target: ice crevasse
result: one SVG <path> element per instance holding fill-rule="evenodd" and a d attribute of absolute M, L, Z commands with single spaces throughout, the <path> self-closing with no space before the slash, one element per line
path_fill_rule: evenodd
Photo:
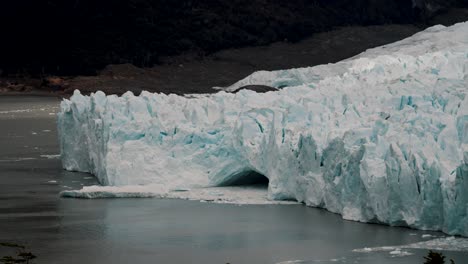
<path fill-rule="evenodd" d="M 99 92 L 84 97 L 77 90 L 70 99 L 62 101 L 58 121 L 63 168 L 69 170 L 89 172 L 97 176 L 103 186 L 153 186 L 155 193 L 193 187 L 228 185 L 241 179 L 260 174 L 268 178 L 268 198 L 274 200 L 293 200 L 341 214 L 345 219 L 418 228 L 468 236 L 468 22 L 449 27 L 435 26 L 402 41 L 370 50 L 342 62 L 314 67 L 255 73 L 216 94 L 185 96 L 144 93 L 138 96 L 128 93 L 120 97 Z M 261 94 L 246 90 L 233 94 L 227 92 L 248 84 L 262 84 L 282 88 L 278 91 Z"/>

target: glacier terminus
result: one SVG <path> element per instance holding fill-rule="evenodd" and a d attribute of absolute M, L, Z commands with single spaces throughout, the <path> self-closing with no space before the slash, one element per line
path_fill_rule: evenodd
<path fill-rule="evenodd" d="M 215 94 L 185 96 L 144 93 L 138 96 L 128 93 L 120 97 L 99 92 L 85 96 L 76 91 L 70 99 L 62 101 L 58 121 L 63 168 L 69 170 L 93 173 L 103 186 L 78 190 L 76 194 L 105 188 L 109 190 L 126 192 L 126 187 L 142 191 L 140 196 L 163 195 L 171 191 L 213 186 L 228 186 L 262 177 L 268 178 L 268 200 L 292 200 L 340 214 L 344 219 L 429 230 L 441 230 L 448 234 L 468 236 L 468 22 L 449 27 L 435 26 L 399 42 L 369 50 L 357 56 L 337 63 L 306 68 L 257 72 Z M 244 90 L 234 94 L 228 92 L 250 84 L 281 88 L 274 92 L 260 93 Z"/>

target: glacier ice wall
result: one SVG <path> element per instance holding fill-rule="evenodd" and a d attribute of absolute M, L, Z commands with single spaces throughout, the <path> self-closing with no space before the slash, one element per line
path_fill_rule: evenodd
<path fill-rule="evenodd" d="M 450 234 L 468 235 L 468 22 L 448 27 L 436 26 L 400 42 L 370 50 L 353 58 L 338 63 L 307 68 L 255 73 L 225 90 L 234 90 L 246 84 L 262 84 L 284 88 L 279 91 L 260 94 L 246 90 L 233 94 L 222 91 L 216 94 L 187 97 L 144 92 L 139 96 L 127 93 L 120 97 L 99 92 L 86 97 L 76 91 L 70 100 L 63 100 L 58 118 L 62 160 L 65 169 L 89 172 L 97 176 L 102 184 L 111 186 L 142 185 L 153 186 L 158 192 L 200 186 L 220 186 L 256 172 L 269 178 L 268 195 L 273 200 L 295 200 L 341 214 L 345 219 L 443 231 Z"/>

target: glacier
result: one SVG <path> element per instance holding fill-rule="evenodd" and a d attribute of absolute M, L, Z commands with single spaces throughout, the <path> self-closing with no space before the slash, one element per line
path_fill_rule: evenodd
<path fill-rule="evenodd" d="M 104 192 L 118 192 L 114 188 L 130 188 L 132 197 L 141 191 L 143 197 L 165 197 L 168 193 L 212 186 L 228 186 L 257 177 L 268 177 L 268 199 L 279 201 L 292 200 L 340 214 L 344 219 L 430 230 L 440 230 L 448 234 L 468 236 L 468 21 L 450 27 L 434 26 L 402 41 L 369 50 L 352 58 L 337 63 L 306 68 L 257 72 L 215 94 L 182 96 L 142 92 L 138 97 L 129 92 L 119 97 L 98 92 L 86 97 L 76 90 L 70 99 L 62 101 L 58 121 L 62 165 L 66 170 L 93 173 L 104 187 L 88 187 L 64 195 L 79 197 L 81 193 L 102 188 Z M 234 94 L 228 92 L 249 84 L 274 86 L 281 90 L 260 94 L 246 89 Z"/>

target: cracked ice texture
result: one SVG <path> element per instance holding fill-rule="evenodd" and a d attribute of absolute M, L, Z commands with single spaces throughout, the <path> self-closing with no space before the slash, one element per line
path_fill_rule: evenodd
<path fill-rule="evenodd" d="M 262 94 L 244 90 L 236 94 L 222 93 L 186 97 L 143 92 L 139 97 L 128 92 L 120 97 L 99 92 L 86 97 L 76 91 L 70 100 L 62 101 L 58 122 L 64 169 L 94 173 L 103 185 L 119 186 L 132 185 L 149 185 L 157 192 L 200 186 L 226 185 L 255 171 L 269 178 L 268 194 L 270 199 L 282 200 L 291 199 L 341 214 L 345 219 L 408 226 L 421 229 L 440 230 L 450 234 L 468 235 L 468 22 L 449 27 L 435 26 L 400 42 L 370 50 L 353 58 L 334 64 L 269 72 L 256 72 L 225 90 L 230 91 L 247 84 L 262 84 L 284 88 L 279 91 Z"/>

